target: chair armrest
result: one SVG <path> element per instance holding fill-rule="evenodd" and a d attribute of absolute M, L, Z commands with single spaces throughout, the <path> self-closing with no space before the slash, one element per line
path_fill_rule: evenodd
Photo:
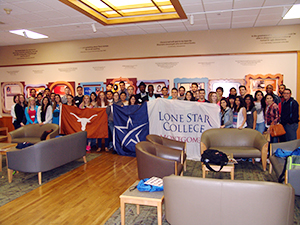
<path fill-rule="evenodd" d="M 298 139 L 296 140 L 290 141 L 278 143 L 272 143 L 270 149 L 270 155 L 273 155 L 274 153 L 277 149 L 277 148 L 281 148 L 281 149 L 293 151 L 294 150 L 298 147 L 300 146 L 300 139 Z"/>
<path fill-rule="evenodd" d="M 25 131 L 24 127 L 21 127 L 21 128 L 14 130 L 10 132 L 9 131 L 9 135 L 11 136 L 11 139 L 22 137 L 26 136 L 25 135 Z"/>
<path fill-rule="evenodd" d="M 210 142 L 209 133 L 210 133 L 208 129 L 207 131 L 202 134 L 201 137 L 201 145 L 200 143 L 201 154 L 207 149 L 209 149 L 211 145 Z"/>
<path fill-rule="evenodd" d="M 200 146 L 200 155 L 202 155 L 204 151 L 208 149 L 206 145 L 201 141 Z"/>
<path fill-rule="evenodd" d="M 186 143 L 184 142 L 173 140 L 165 138 L 163 138 L 163 144 L 164 146 L 179 150 L 181 150 L 185 151 L 186 145 Z"/>
<path fill-rule="evenodd" d="M 166 159 L 179 162 L 180 163 L 182 162 L 183 158 L 183 151 L 172 148 L 167 147 L 163 145 L 158 144 L 154 144 L 154 145 L 156 149 L 156 156 Z"/>
<path fill-rule="evenodd" d="M 149 178 L 153 176 L 156 176 L 162 178 L 165 176 L 172 175 L 170 174 L 175 174 L 177 170 L 177 162 L 169 159 L 165 159 L 151 154 L 147 152 L 136 149 L 137 162 L 138 166 L 138 175 L 139 179 Z"/>
<path fill-rule="evenodd" d="M 263 148 L 268 141 L 265 139 L 263 135 L 259 133 L 258 136 L 257 134 L 254 140 L 253 146 L 261 151 L 263 150 Z"/>
<path fill-rule="evenodd" d="M 49 134 L 47 135 L 46 140 L 54 138 L 59 135 L 59 129 L 57 129 L 55 130 Z"/>

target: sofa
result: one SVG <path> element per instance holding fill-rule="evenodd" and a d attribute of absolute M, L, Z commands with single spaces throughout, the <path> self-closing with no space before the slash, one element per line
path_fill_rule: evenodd
<path fill-rule="evenodd" d="M 7 157 L 8 175 L 8 179 L 10 184 L 12 181 L 12 177 L 13 171 L 16 171 L 32 173 L 38 173 L 38 181 L 40 185 L 42 182 L 42 172 L 48 171 L 78 159 L 82 157 L 86 164 L 86 151 L 87 131 L 82 131 L 76 133 L 56 138 L 38 142 L 34 145 L 24 148 L 20 150 L 16 149 L 11 150 L 6 152 Z"/>
<path fill-rule="evenodd" d="M 184 165 L 184 171 L 186 171 L 186 144 L 187 143 L 174 140 L 169 139 L 158 135 L 152 134 L 150 134 L 146 136 L 146 140 L 152 143 L 157 144 L 158 144 L 171 148 L 183 151 L 183 157 L 181 163 L 182 164 Z"/>
<path fill-rule="evenodd" d="M 164 190 L 165 216 L 168 222 L 173 225 L 180 225 L 184 224 L 193 225 L 278 225 L 293 225 L 294 205 L 295 198 L 293 186 L 273 182 L 225 180 L 194 177 L 167 176 L 163 178 Z"/>
<path fill-rule="evenodd" d="M 137 143 L 135 147 L 136 151 L 137 164 L 138 168 L 138 175 L 139 179 L 143 179 L 153 177 L 153 176 L 162 178 L 169 175 L 173 174 L 178 175 L 183 175 L 183 164 L 181 163 L 183 155 L 183 151 L 171 148 L 161 145 L 151 143 L 147 141 L 143 141 L 138 143 Z"/>
<path fill-rule="evenodd" d="M 278 147 L 279 148 L 286 150 L 292 151 L 299 147 L 300 147 L 300 139 L 279 143 L 274 143 L 270 144 L 270 153 L 269 158 L 270 162 L 269 173 L 271 174 L 273 169 L 278 179 L 281 174 L 283 170 L 285 163 L 285 158 L 276 157 L 274 154 Z M 291 170 L 287 169 L 285 173 L 285 183 L 289 183 L 294 187 L 296 195 L 300 195 L 300 170 Z"/>
<path fill-rule="evenodd" d="M 28 124 L 30 125 L 26 125 L 8 133 L 8 142 L 11 143 L 22 143 L 24 142 L 37 143 L 41 141 L 41 137 L 44 132 L 45 131 L 49 131 L 53 128 L 53 131 L 47 135 L 46 140 L 56 137 L 59 133 L 59 126 L 56 124 L 46 124 L 42 125 L 36 124 Z"/>
<path fill-rule="evenodd" d="M 212 128 L 204 131 L 201 137 L 201 142 L 200 146 L 201 150 L 201 154 L 208 149 L 215 149 L 223 152 L 227 154 L 232 154 L 234 158 L 261 158 L 262 166 L 264 171 L 266 170 L 268 150 L 268 142 L 261 133 L 255 130 L 247 128 L 242 129 L 228 128 Z"/>

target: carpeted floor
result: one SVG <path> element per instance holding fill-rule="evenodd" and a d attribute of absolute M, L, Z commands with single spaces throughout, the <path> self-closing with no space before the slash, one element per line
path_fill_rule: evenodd
<path fill-rule="evenodd" d="M 274 172 L 270 175 L 267 171 L 263 171 L 262 168 L 261 163 L 256 163 L 253 165 L 252 163 L 240 161 L 235 167 L 235 180 L 252 180 L 265 181 L 276 182 L 276 178 Z M 149 225 L 152 224 L 157 224 L 157 212 L 156 207 L 146 206 L 140 206 L 140 213 L 138 216 L 136 213 L 136 205 L 126 204 L 125 215 L 126 224 L 136 225 L 141 224 Z M 184 176 L 202 177 L 201 163 L 196 161 L 187 161 L 187 170 L 184 174 Z M 121 224 L 120 208 L 106 221 L 105 225 Z M 294 224 L 300 225 L 300 197 L 296 196 L 295 207 Z M 230 173 L 216 173 L 210 172 L 206 177 L 210 178 L 223 179 L 230 179 Z M 168 223 L 163 215 L 162 225 L 168 225 Z M 267 214 L 267 208 L 266 211 Z"/>
<path fill-rule="evenodd" d="M 6 157 L 3 157 L 2 164 L 4 169 L 0 173 L 1 178 L 0 181 L 0 206 L 1 206 L 29 192 L 40 186 L 38 183 L 38 178 L 37 173 L 15 173 L 13 176 L 13 180 L 11 184 L 8 183 L 7 171 L 6 162 L 5 163 Z M 84 164 L 82 157 L 81 159 L 76 160 L 57 168 L 50 171 L 44 172 L 42 174 L 42 185 L 60 176 L 61 175 L 66 173 Z M 102 154 L 96 153 L 90 153 L 86 155 L 87 161 L 90 161 L 95 158 Z"/>

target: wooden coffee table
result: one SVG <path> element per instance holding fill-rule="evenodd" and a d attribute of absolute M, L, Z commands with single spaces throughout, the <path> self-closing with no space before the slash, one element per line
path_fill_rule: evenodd
<path fill-rule="evenodd" d="M 219 171 L 220 167 L 219 165 L 210 165 L 210 167 L 216 171 L 223 172 L 229 172 L 231 176 L 231 180 L 234 180 L 234 163 L 228 163 L 227 165 L 223 166 L 222 170 Z M 202 165 L 202 174 L 204 179 L 206 175 L 206 172 L 210 171 L 203 162 Z M 233 158 L 233 155 L 231 154 L 230 153 L 229 157 Z"/>
<path fill-rule="evenodd" d="M 162 225 L 162 204 L 164 200 L 164 195 L 163 191 L 157 192 L 141 192 L 137 189 L 131 190 L 133 186 L 134 187 L 140 182 L 138 181 L 137 181 L 129 187 L 122 195 L 120 195 L 121 218 L 121 225 L 125 225 L 125 204 L 127 203 L 132 204 L 136 204 L 137 206 L 137 214 L 139 214 L 139 205 L 157 206 L 157 209 L 158 225 Z"/>
<path fill-rule="evenodd" d="M 2 155 L 6 155 L 7 150 L 8 150 L 13 147 L 17 146 L 17 143 L 0 143 L 0 171 L 2 171 Z M 6 163 L 7 165 L 7 162 Z"/>

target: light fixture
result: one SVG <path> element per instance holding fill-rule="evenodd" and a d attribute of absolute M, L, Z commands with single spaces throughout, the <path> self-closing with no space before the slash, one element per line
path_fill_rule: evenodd
<path fill-rule="evenodd" d="M 4 8 L 4 10 L 8 16 L 11 12 L 12 10 L 13 9 L 6 8 Z"/>
<path fill-rule="evenodd" d="M 100 23 L 104 25 L 110 25 L 142 22 L 155 21 L 177 19 L 188 19 L 183 9 L 180 4 L 179 0 L 112 0 L 59 0 L 67 5 L 91 18 Z"/>
<path fill-rule="evenodd" d="M 24 36 L 26 38 L 37 39 L 48 38 L 48 36 L 38 33 L 28 30 L 24 29 L 19 29 L 21 30 L 12 30 L 8 32 L 22 36 Z"/>
<path fill-rule="evenodd" d="M 284 18 L 284 17 L 288 11 L 288 8 L 284 7 L 283 9 L 282 16 L 280 17 Z"/>
<path fill-rule="evenodd" d="M 96 33 L 97 31 L 97 30 L 94 23 L 92 24 L 91 24 L 93 32 Z"/>
<path fill-rule="evenodd" d="M 194 25 L 194 16 L 193 13 L 190 17 L 190 25 Z"/>
<path fill-rule="evenodd" d="M 23 34 L 25 38 L 29 38 L 28 37 L 26 33 L 26 31 L 23 31 Z"/>
<path fill-rule="evenodd" d="M 293 5 L 283 18 L 284 19 L 293 19 L 300 18 L 300 4 L 295 4 L 297 5 Z"/>

